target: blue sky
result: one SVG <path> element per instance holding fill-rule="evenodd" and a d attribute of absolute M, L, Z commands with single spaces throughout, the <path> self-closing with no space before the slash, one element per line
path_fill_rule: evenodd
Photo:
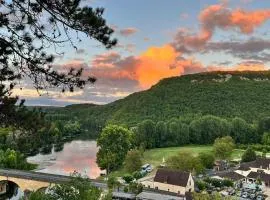
<path fill-rule="evenodd" d="M 267 70 L 269 65 L 270 45 L 270 1 L 260 0 L 232 0 L 228 1 L 206 0 L 122 0 L 84 0 L 82 4 L 94 7 L 105 7 L 104 15 L 108 24 L 115 29 L 114 37 L 118 38 L 118 46 L 111 50 L 106 50 L 96 42 L 81 35 L 82 42 L 77 45 L 81 53 L 75 51 L 69 44 L 59 50 L 66 52 L 64 57 L 57 59 L 55 65 L 67 67 L 78 67 L 83 66 L 88 74 L 95 75 L 99 81 L 94 85 L 87 86 L 83 91 L 72 94 L 59 94 L 54 91 L 50 93 L 37 98 L 32 87 L 27 86 L 24 92 L 15 91 L 26 100 L 28 105 L 53 105 L 62 106 L 74 103 L 96 103 L 101 104 L 108 103 L 134 92 L 147 89 L 163 78 L 204 71 L 233 69 L 238 70 Z"/>

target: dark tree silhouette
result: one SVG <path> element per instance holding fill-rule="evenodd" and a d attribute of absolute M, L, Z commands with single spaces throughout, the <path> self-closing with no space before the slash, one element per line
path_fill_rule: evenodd
<path fill-rule="evenodd" d="M 18 123 L 19 111 L 25 114 L 26 112 L 23 106 L 23 101 L 19 106 L 15 106 L 18 99 L 10 97 L 12 91 L 18 80 L 25 78 L 32 80 L 34 86 L 37 90 L 46 89 L 53 87 L 59 88 L 63 92 L 67 90 L 72 91 L 76 88 L 82 88 L 88 83 L 94 83 L 96 79 L 92 76 L 86 77 L 82 77 L 83 69 L 76 70 L 72 68 L 67 72 L 60 72 L 53 68 L 54 56 L 47 53 L 49 49 L 54 49 L 57 53 L 57 47 L 64 43 L 68 43 L 76 48 L 75 43 L 80 41 L 80 34 L 85 34 L 90 38 L 97 40 L 107 48 L 111 48 L 117 43 L 116 39 L 112 39 L 113 30 L 107 26 L 104 18 L 102 16 L 105 9 L 99 8 L 94 9 L 86 6 L 81 6 L 81 0 L 14 0 L 8 1 L 0 0 L 0 124 L 7 124 L 11 122 Z M 74 33 L 78 36 L 73 38 Z"/>

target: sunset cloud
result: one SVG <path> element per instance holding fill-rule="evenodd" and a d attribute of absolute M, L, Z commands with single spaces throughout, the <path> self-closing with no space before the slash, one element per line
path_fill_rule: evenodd
<path fill-rule="evenodd" d="M 126 28 L 122 29 L 119 31 L 121 35 L 127 37 L 132 35 L 138 32 L 138 29 L 133 27 L 128 27 L 130 28 Z"/>
<path fill-rule="evenodd" d="M 93 67 L 90 71 L 98 78 L 107 79 L 124 79 L 137 81 L 139 85 L 142 89 L 146 89 L 157 83 L 161 79 L 174 76 L 178 76 L 182 74 L 196 72 L 204 70 L 202 64 L 198 62 L 191 58 L 185 59 L 186 58 L 181 58 L 181 54 L 174 49 L 171 45 L 168 44 L 160 47 L 150 47 L 144 52 L 138 56 L 134 57 L 132 56 L 120 59 L 115 62 L 114 60 L 110 60 L 111 62 L 106 64 L 111 68 L 107 68 L 104 64 L 103 68 L 96 60 L 91 64 L 97 63 L 97 67 L 93 65 Z"/>
<path fill-rule="evenodd" d="M 103 68 L 103 67 L 107 68 L 111 68 L 115 66 L 114 65 L 121 57 L 119 53 L 115 52 L 108 52 L 110 53 L 99 54 L 101 55 L 96 55 L 92 61 L 91 65 L 94 67 L 99 68 Z"/>
<path fill-rule="evenodd" d="M 259 10 L 249 11 L 241 9 L 237 9 L 233 10 L 229 9 L 226 4 L 218 4 L 216 5 L 212 5 L 207 7 L 200 13 L 199 17 L 199 21 L 201 25 L 200 30 L 197 34 L 193 34 L 189 32 L 183 30 L 183 29 L 179 30 L 175 37 L 174 45 L 176 48 L 181 50 L 184 46 L 187 50 L 188 48 L 195 49 L 199 49 L 204 47 L 207 42 L 211 39 L 216 29 L 219 29 L 227 31 L 231 30 L 232 31 L 240 31 L 240 33 L 247 35 L 253 33 L 256 28 L 264 24 L 268 20 L 270 19 L 270 9 Z"/>

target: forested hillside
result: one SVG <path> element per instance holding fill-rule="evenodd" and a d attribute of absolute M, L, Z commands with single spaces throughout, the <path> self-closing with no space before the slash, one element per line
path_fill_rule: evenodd
<path fill-rule="evenodd" d="M 195 115 L 204 115 L 209 114 L 226 118 L 232 118 L 237 116 L 242 118 L 249 122 L 253 122 L 259 119 L 270 115 L 270 71 L 265 71 L 261 72 L 214 72 L 186 75 L 179 77 L 169 78 L 162 80 L 150 89 L 146 91 L 135 93 L 125 98 L 103 106 L 89 104 L 73 105 L 62 108 L 47 109 L 49 119 L 62 120 L 79 120 L 83 126 L 88 129 L 102 127 L 106 123 L 110 123 L 125 124 L 129 126 L 134 126 L 146 119 L 151 119 L 156 122 L 161 120 L 165 121 L 174 117 L 184 117 L 191 118 Z"/>

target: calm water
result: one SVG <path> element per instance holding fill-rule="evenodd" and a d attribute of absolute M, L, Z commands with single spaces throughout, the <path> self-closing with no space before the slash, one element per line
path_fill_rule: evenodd
<path fill-rule="evenodd" d="M 100 175 L 101 171 L 96 163 L 96 155 L 98 148 L 95 141 L 88 141 L 76 140 L 69 143 L 64 144 L 63 150 L 59 152 L 55 152 L 53 149 L 51 154 L 45 155 L 38 154 L 38 155 L 27 158 L 28 162 L 38 164 L 39 166 L 37 171 L 40 172 L 56 174 L 65 175 L 69 175 L 73 172 L 76 171 L 82 174 L 82 175 L 86 175 L 90 178 L 96 178 Z"/>

